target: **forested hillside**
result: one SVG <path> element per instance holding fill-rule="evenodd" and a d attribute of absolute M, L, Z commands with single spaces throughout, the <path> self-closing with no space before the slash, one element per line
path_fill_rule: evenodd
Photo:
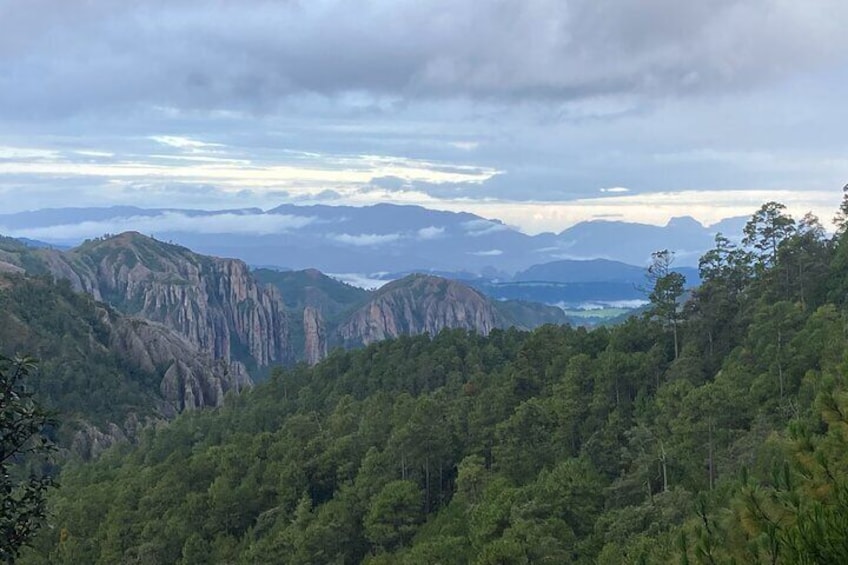
<path fill-rule="evenodd" d="M 252 384 L 246 374 L 233 372 L 231 366 L 214 360 L 176 333 L 162 325 L 124 315 L 84 294 L 74 292 L 67 281 L 54 282 L 48 278 L 0 273 L 0 356 L 32 355 L 40 360 L 29 385 L 44 406 L 54 412 L 61 425 L 50 433 L 61 449 L 85 457 L 95 455 L 116 441 L 134 440 L 145 424 L 174 417 L 180 411 L 221 404 L 226 392 L 239 390 Z"/>
<path fill-rule="evenodd" d="M 183 414 L 167 427 L 146 430 L 137 446 L 119 446 L 92 463 L 68 465 L 52 503 L 52 526 L 24 556 L 21 563 L 569 563 L 848 563 L 848 406 L 845 376 L 848 365 L 848 238 L 844 205 L 838 234 L 831 240 L 812 216 L 794 222 L 778 203 L 768 203 L 748 222 L 741 247 L 720 236 L 701 262 L 702 283 L 683 307 L 683 282 L 670 268 L 672 256 L 658 252 L 650 274 L 652 305 L 646 316 L 592 331 L 547 325 L 533 332 L 493 330 L 487 338 L 459 330 L 379 342 L 359 351 L 336 351 L 318 365 L 276 371 L 268 381 L 212 410 Z"/>

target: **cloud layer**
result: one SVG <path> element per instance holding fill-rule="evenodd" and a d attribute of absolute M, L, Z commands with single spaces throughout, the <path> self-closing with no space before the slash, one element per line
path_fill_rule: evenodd
<path fill-rule="evenodd" d="M 248 213 L 239 214 L 227 212 L 211 215 L 193 216 L 178 212 L 165 212 L 152 216 L 132 216 L 101 221 L 86 221 L 78 223 L 28 228 L 10 228 L 0 225 L 0 233 L 12 236 L 55 241 L 79 240 L 131 230 L 152 234 L 167 232 L 179 232 L 209 234 L 240 234 L 261 235 L 278 234 L 300 229 L 314 222 L 315 217 L 274 214 Z"/>
<path fill-rule="evenodd" d="M 844 94 L 848 89 L 848 4 L 842 0 L 715 0 L 707 3 L 672 0 L 369 0 L 361 3 L 338 0 L 150 0 L 143 2 L 40 0 L 0 2 L 0 208 L 8 211 L 66 205 L 131 204 L 155 207 L 230 208 L 316 202 L 363 205 L 387 201 L 478 212 L 530 231 L 559 230 L 576 221 L 598 216 L 664 223 L 672 214 L 691 213 L 706 221 L 751 207 L 739 194 L 787 194 L 797 206 L 818 209 L 827 190 L 837 199 L 848 176 Z M 416 234 L 422 239 L 440 237 L 433 229 Z"/>
<path fill-rule="evenodd" d="M 290 97 L 327 96 L 341 98 L 347 107 L 383 108 L 419 98 L 465 97 L 500 100 L 577 99 L 636 94 L 688 94 L 739 89 L 817 67 L 844 56 L 848 43 L 842 24 L 848 17 L 848 5 L 840 0 L 718 0 L 711 2 L 681 2 L 677 0 L 551 0 L 523 1 L 377 0 L 369 2 L 316 1 L 226 0 L 211 4 L 198 0 L 156 0 L 131 4 L 102 0 L 70 3 L 64 0 L 32 0 L 23 5 L 11 2 L 0 3 L 0 68 L 10 72 L 0 73 L 0 110 L 8 115 L 47 115 L 144 107 L 266 112 L 276 110 Z"/>

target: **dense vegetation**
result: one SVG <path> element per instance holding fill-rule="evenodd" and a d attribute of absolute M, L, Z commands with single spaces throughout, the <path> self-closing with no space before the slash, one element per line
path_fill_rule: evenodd
<path fill-rule="evenodd" d="M 66 448 L 78 421 L 102 427 L 115 422 L 122 423 L 132 411 L 140 418 L 156 413 L 157 402 L 162 403 L 158 387 L 162 375 L 142 369 L 111 345 L 111 327 L 118 315 L 111 309 L 95 301 L 88 295 L 74 292 L 66 280 L 54 281 L 48 277 L 30 277 L 0 274 L 0 355 L 11 357 L 21 354 L 31 355 L 40 360 L 37 370 L 32 376 L 29 383 L 40 401 L 49 409 L 57 412 L 63 425 L 58 431 L 58 442 Z"/>
<path fill-rule="evenodd" d="M 302 311 L 304 307 L 309 306 L 319 307 L 328 313 L 328 317 L 333 317 L 357 305 L 364 303 L 370 295 L 369 291 L 340 282 L 316 270 L 312 269 L 297 271 L 280 271 L 262 268 L 252 271 L 254 277 L 262 284 L 270 284 L 279 289 L 286 306 L 291 311 Z"/>
<path fill-rule="evenodd" d="M 148 429 L 138 446 L 125 445 L 90 463 L 68 465 L 53 503 L 53 526 L 24 557 L 23 563 L 570 563 L 848 563 L 848 393 L 844 377 L 848 368 L 848 238 L 844 228 L 848 206 L 843 206 L 839 233 L 831 240 L 812 216 L 796 222 L 776 203 L 768 203 L 750 220 L 741 248 L 720 236 L 701 262 L 702 284 L 681 309 L 682 282 L 668 270 L 671 257 L 658 252 L 652 271 L 652 307 L 646 315 L 615 327 L 592 330 L 547 326 L 532 332 L 496 331 L 486 338 L 460 331 L 384 342 L 354 352 L 336 352 L 320 365 L 277 371 L 269 381 L 213 410 L 184 414 L 166 428 Z"/>
<path fill-rule="evenodd" d="M 48 456 L 53 446 L 42 432 L 52 423 L 48 413 L 42 408 L 27 385 L 27 378 L 34 365 L 31 360 L 23 358 L 13 360 L 0 356 L 0 561 L 7 563 L 15 559 L 24 544 L 28 542 L 42 524 L 46 516 L 46 492 L 53 484 Z"/>

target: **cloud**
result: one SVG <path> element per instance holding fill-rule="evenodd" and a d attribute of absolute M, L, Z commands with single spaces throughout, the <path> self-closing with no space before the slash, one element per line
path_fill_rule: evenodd
<path fill-rule="evenodd" d="M 417 238 L 420 240 L 429 240 L 436 239 L 444 235 L 445 231 L 444 227 L 429 226 L 429 227 L 422 228 L 417 231 Z"/>
<path fill-rule="evenodd" d="M 475 256 L 498 256 L 503 254 L 503 251 L 499 249 L 493 249 L 489 250 L 472 252 L 467 253 Z"/>
<path fill-rule="evenodd" d="M 330 277 L 340 281 L 346 284 L 368 290 L 374 290 L 378 289 L 392 281 L 393 279 L 374 278 L 376 277 L 357 273 L 325 273 Z"/>
<path fill-rule="evenodd" d="M 390 111 L 410 100 L 466 97 L 481 100 L 579 100 L 632 92 L 660 97 L 746 88 L 844 60 L 848 42 L 842 23 L 848 18 L 848 5 L 841 0 L 791 2 L 784 0 L 716 0 L 712 2 L 589 0 L 552 0 L 491 2 L 486 0 L 352 3 L 339 0 L 300 2 L 222 0 L 211 7 L 201 0 L 160 0 L 129 4 L 101 0 L 70 4 L 65 0 L 33 0 L 0 6 L 0 80 L 0 110 L 10 116 L 111 112 L 140 107 L 176 112 L 201 108 L 218 112 L 272 112 L 285 107 L 291 98 L 332 97 L 353 111 Z"/>
<path fill-rule="evenodd" d="M 848 118 L 844 97 L 848 80 L 848 4 L 841 0 L 718 0 L 698 3 L 675 0 L 400 1 L 278 0 L 152 0 L 119 5 L 109 0 L 0 2 L 0 208 L 9 211 L 53 206 L 130 204 L 174 208 L 271 207 L 286 202 L 367 205 L 381 202 L 406 203 L 496 217 L 529 232 L 560 229 L 594 215 L 657 223 L 690 210 L 703 222 L 750 211 L 757 206 L 738 202 L 738 191 L 795 189 L 804 201 L 819 198 L 812 192 L 833 189 L 836 200 L 846 172 L 844 124 Z M 508 228 L 496 223 L 471 231 L 478 236 Z M 685 198 L 708 190 L 715 205 Z M 656 199 L 618 200 L 618 196 L 659 195 Z M 417 227 L 397 227 L 406 237 L 415 238 Z"/>
<path fill-rule="evenodd" d="M 485 219 L 476 219 L 468 221 L 462 223 L 462 226 L 470 236 L 475 237 L 482 236 L 501 231 L 509 230 L 510 228 L 506 225 L 498 221 L 494 221 Z"/>
<path fill-rule="evenodd" d="M 574 214 L 531 204 L 574 200 L 651 192 L 676 193 L 688 189 L 837 189 L 845 183 L 844 131 L 848 110 L 841 97 L 848 84 L 848 36 L 843 31 L 848 5 L 843 1 L 730 0 L 696 3 L 675 0 L 401 1 L 245 1 L 155 0 L 118 7 L 108 0 L 0 2 L 0 185 L 14 190 L 0 205 L 7 211 L 66 204 L 133 204 L 206 208 L 277 204 L 275 193 L 289 202 L 368 204 L 385 201 L 478 210 L 492 208 L 509 224 L 560 229 Z M 209 186 L 208 198 L 159 187 Z M 123 190 L 126 185 L 150 186 L 150 198 Z M 503 202 L 523 202 L 521 219 Z M 39 187 L 56 184 L 53 195 Z"/>
<path fill-rule="evenodd" d="M 199 150 L 212 148 L 223 147 L 223 144 L 205 142 L 181 136 L 171 136 L 161 135 L 159 136 L 151 136 L 152 140 L 163 145 L 180 149 L 189 150 Z"/>
<path fill-rule="evenodd" d="M 343 233 L 341 234 L 329 234 L 329 238 L 344 244 L 356 246 L 377 246 L 393 242 L 398 240 L 402 237 L 400 233 L 384 234 L 359 234 L 355 235 Z"/>
<path fill-rule="evenodd" d="M 500 172 L 494 168 L 382 155 L 322 155 L 320 160 L 304 163 L 277 155 L 261 164 L 246 159 L 232 158 L 226 152 L 213 155 L 128 155 L 106 161 L 80 159 L 77 150 L 68 155 L 52 150 L 0 147 L 0 175 L 19 175 L 65 177 L 75 176 L 100 177 L 108 179 L 131 179 L 148 182 L 153 179 L 175 182 L 203 183 L 242 188 L 284 189 L 314 196 L 328 190 L 327 183 L 346 184 L 352 190 L 367 189 L 374 179 L 387 179 L 387 187 L 397 182 L 412 186 L 412 182 L 419 181 L 429 186 L 483 183 Z M 192 152 L 211 144 L 180 138 L 168 138 L 167 146 L 186 147 Z"/>
<path fill-rule="evenodd" d="M 373 186 L 386 190 L 395 191 L 409 190 L 410 184 L 403 179 L 395 176 L 386 176 L 382 177 L 376 177 L 370 180 Z"/>
<path fill-rule="evenodd" d="M 38 148 L 24 147 L 4 146 L 0 145 L 0 161 L 7 160 L 52 160 L 58 158 L 60 155 L 58 151 Z"/>
<path fill-rule="evenodd" d="M 111 158 L 116 155 L 112 152 L 105 151 L 87 150 L 77 150 L 73 152 L 82 156 L 88 157 L 107 158 Z"/>
<path fill-rule="evenodd" d="M 34 228 L 10 229 L 0 226 L 0 233 L 16 237 L 24 237 L 49 241 L 78 241 L 88 238 L 97 237 L 107 233 L 118 233 L 131 230 L 154 235 L 161 233 L 239 234 L 266 235 L 284 233 L 304 227 L 315 221 L 314 217 L 275 214 L 251 213 L 244 214 L 229 212 L 206 215 L 188 215 L 178 212 L 165 212 L 154 216 L 136 216 L 110 219 L 106 221 L 89 221 L 73 224 L 64 224 Z"/>
<path fill-rule="evenodd" d="M 322 201 L 335 200 L 341 199 L 342 195 L 338 192 L 330 189 L 326 189 L 314 195 L 314 199 Z"/>
<path fill-rule="evenodd" d="M 384 191 L 397 193 L 408 192 L 416 192 L 426 194 L 435 198 L 478 197 L 483 193 L 488 192 L 491 180 L 504 173 L 481 166 L 480 171 L 485 170 L 491 175 L 484 180 L 477 176 L 469 177 L 464 181 L 459 179 L 451 180 L 445 179 L 438 182 L 431 182 L 425 179 L 405 179 L 394 176 L 383 176 L 373 178 L 370 182 L 371 187 L 376 187 Z"/>

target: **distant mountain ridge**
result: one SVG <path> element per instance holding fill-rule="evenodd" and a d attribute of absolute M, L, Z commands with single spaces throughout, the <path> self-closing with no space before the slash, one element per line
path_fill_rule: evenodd
<path fill-rule="evenodd" d="M 673 218 L 664 226 L 604 220 L 584 221 L 561 232 L 528 235 L 501 222 L 471 214 L 432 210 L 417 206 L 382 204 L 364 207 L 287 204 L 265 211 L 254 208 L 211 211 L 180 209 L 145 209 L 132 207 L 55 209 L 0 215 L 0 232 L 56 244 L 76 245 L 86 238 L 130 230 L 153 234 L 159 239 L 177 242 L 199 253 L 239 258 L 251 265 L 268 265 L 299 270 L 309 268 L 332 273 L 354 273 L 432 271 L 465 271 L 478 274 L 497 271 L 514 273 L 538 264 L 565 259 L 608 259 L 635 265 L 646 265 L 652 252 L 664 249 L 675 251 L 679 266 L 695 266 L 701 253 L 712 247 L 715 233 L 739 234 L 746 218 L 730 218 L 707 228 L 690 217 Z"/>
<path fill-rule="evenodd" d="M 498 272 L 492 277 L 471 274 L 466 272 L 450 273 L 438 272 L 439 276 L 456 279 L 477 289 L 495 300 L 514 300 L 556 305 L 579 309 L 588 305 L 596 306 L 613 303 L 634 305 L 647 299 L 647 268 L 605 259 L 581 260 L 570 260 L 566 259 L 535 265 L 510 277 Z M 697 268 L 672 266 L 672 270 L 681 273 L 685 278 L 687 287 L 696 287 L 700 282 L 700 276 Z M 389 280 L 405 275 L 396 273 L 384 275 Z"/>
<path fill-rule="evenodd" d="M 516 282 L 533 281 L 540 281 L 566 283 L 579 283 L 603 281 L 612 282 L 633 282 L 645 280 L 645 268 L 605 259 L 592 259 L 590 260 L 562 260 L 535 265 L 526 270 L 517 273 L 512 280 Z"/>

